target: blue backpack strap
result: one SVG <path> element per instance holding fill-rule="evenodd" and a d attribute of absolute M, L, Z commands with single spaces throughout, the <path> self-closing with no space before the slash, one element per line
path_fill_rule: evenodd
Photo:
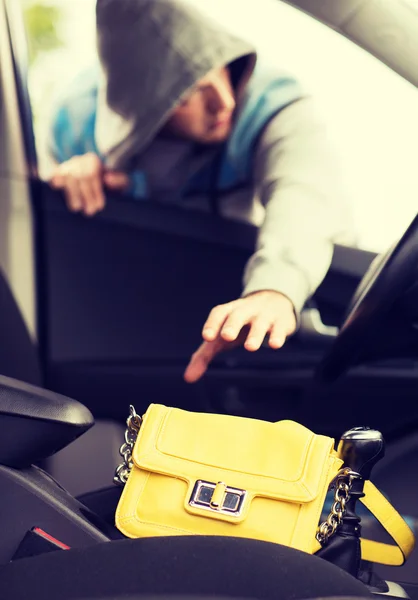
<path fill-rule="evenodd" d="M 302 90 L 298 82 L 288 74 L 280 72 L 273 68 L 265 68 L 259 63 L 251 79 L 232 134 L 228 141 L 225 151 L 225 157 L 220 174 L 219 185 L 220 190 L 224 190 L 230 187 L 251 179 L 251 171 L 254 148 L 260 135 L 270 120 L 284 108 L 302 97 Z"/>
<path fill-rule="evenodd" d="M 293 102 L 301 98 L 303 94 L 300 86 L 294 78 L 274 68 L 266 66 L 259 62 L 249 84 L 234 126 L 232 134 L 221 150 L 219 168 L 216 168 L 217 157 L 198 172 L 187 185 L 183 191 L 185 195 L 192 194 L 198 192 L 211 194 L 212 203 L 216 203 L 215 192 L 225 192 L 237 186 L 248 184 L 252 177 L 252 161 L 257 140 L 270 120 L 284 108 Z M 212 181 L 215 174 L 216 182 Z"/>

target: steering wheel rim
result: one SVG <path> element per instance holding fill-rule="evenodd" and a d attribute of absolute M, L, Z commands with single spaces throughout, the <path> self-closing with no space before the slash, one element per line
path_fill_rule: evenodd
<path fill-rule="evenodd" d="M 377 328 L 382 327 L 391 310 L 397 302 L 417 280 L 418 264 L 418 213 L 400 239 L 384 254 L 378 257 L 372 264 L 361 281 L 354 295 L 344 321 L 334 342 L 318 367 L 316 373 L 316 380 L 322 382 L 332 382 L 345 373 L 350 368 L 361 363 L 362 352 L 364 344 L 371 341 L 376 333 Z"/>

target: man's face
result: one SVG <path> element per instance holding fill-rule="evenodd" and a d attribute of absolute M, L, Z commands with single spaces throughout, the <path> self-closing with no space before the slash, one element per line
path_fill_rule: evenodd
<path fill-rule="evenodd" d="M 205 144 L 209 144 L 223 142 L 230 134 L 232 127 L 232 118 L 236 103 L 234 91 L 231 81 L 230 72 L 226 66 L 212 71 L 197 83 L 195 87 L 181 102 L 173 112 L 167 124 L 165 130 L 172 135 Z"/>

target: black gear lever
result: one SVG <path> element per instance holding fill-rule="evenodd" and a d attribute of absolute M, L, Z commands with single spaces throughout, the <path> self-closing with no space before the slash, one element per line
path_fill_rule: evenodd
<path fill-rule="evenodd" d="M 344 466 L 360 474 L 364 481 L 369 479 L 373 468 L 377 462 L 383 458 L 385 453 L 385 444 L 381 432 L 365 427 L 356 427 L 344 433 L 341 438 L 338 447 L 338 453 L 340 457 L 344 462 Z"/>
<path fill-rule="evenodd" d="M 361 534 L 360 519 L 356 513 L 356 504 L 359 498 L 363 497 L 364 481 L 370 478 L 371 472 L 376 463 L 384 456 L 385 446 L 383 437 L 380 432 L 367 427 L 358 427 L 345 432 L 342 436 L 338 445 L 338 454 L 344 463 L 343 468 L 349 468 L 353 473 L 351 480 L 351 488 L 349 492 L 349 498 L 345 506 L 345 513 L 339 526 L 335 533 L 324 547 L 319 551 L 318 555 L 327 560 L 336 564 L 358 578 L 360 571 L 361 555 L 360 540 Z"/>

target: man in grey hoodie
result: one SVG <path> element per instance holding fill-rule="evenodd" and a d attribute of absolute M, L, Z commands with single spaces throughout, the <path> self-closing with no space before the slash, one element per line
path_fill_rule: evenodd
<path fill-rule="evenodd" d="M 259 56 L 250 45 L 209 20 L 184 0 L 97 0 L 97 28 L 100 65 L 78 77 L 59 105 L 52 123 L 49 150 L 55 164 L 51 186 L 65 191 L 68 208 L 90 216 L 105 208 L 105 188 L 126 192 L 136 199 L 175 204 L 182 207 L 215 212 L 222 216 L 243 220 L 260 226 L 257 247 L 245 270 L 242 296 L 213 309 L 203 328 L 203 342 L 192 358 L 184 376 L 187 382 L 198 381 L 216 354 L 239 343 L 250 351 L 258 350 L 268 334 L 270 347 L 277 350 L 296 329 L 298 315 L 329 269 L 334 243 L 353 243 L 351 221 L 341 192 L 325 130 L 315 114 L 311 99 L 305 95 L 293 78 Z"/>

